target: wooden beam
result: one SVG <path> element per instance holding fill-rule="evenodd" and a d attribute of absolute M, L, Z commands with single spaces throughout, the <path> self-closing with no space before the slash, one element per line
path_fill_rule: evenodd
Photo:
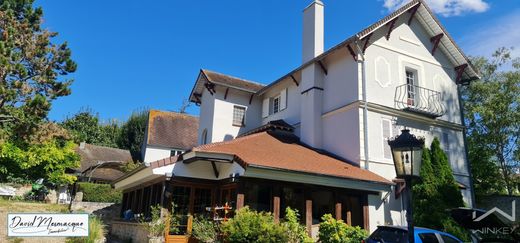
<path fill-rule="evenodd" d="M 387 40 L 389 40 L 392 30 L 393 31 L 395 24 L 398 19 L 398 17 L 395 17 L 395 18 L 391 20 L 392 21 L 387 24 L 388 26 L 389 24 L 388 31 L 385 37 L 386 37 Z"/>
<path fill-rule="evenodd" d="M 208 91 L 209 91 L 211 95 L 215 95 L 213 94 L 216 93 L 215 88 L 215 84 L 208 82 L 207 81 L 204 85 Z"/>
<path fill-rule="evenodd" d="M 370 33 L 369 35 L 364 38 L 365 41 L 362 51 L 364 54 L 367 48 L 371 37 L 373 33 Z"/>
<path fill-rule="evenodd" d="M 366 196 L 363 199 L 363 221 L 364 229 L 368 231 L 369 229 L 370 224 L 369 223 L 369 212 L 368 199 L 368 195 L 364 195 Z"/>
<path fill-rule="evenodd" d="M 335 217 L 337 220 L 341 220 L 342 218 L 342 212 L 341 214 L 342 208 L 342 204 L 339 202 L 338 201 L 335 205 Z"/>
<path fill-rule="evenodd" d="M 219 176 L 219 172 L 214 161 L 211 161 L 211 163 L 215 177 L 216 178 L 220 177 Z"/>
<path fill-rule="evenodd" d="M 432 52 L 431 50 L 432 55 L 434 55 L 436 50 L 437 49 L 439 44 L 441 40 L 444 35 L 445 34 L 441 33 L 439 34 L 434 36 L 430 38 L 430 40 L 433 45 Z"/>
<path fill-rule="evenodd" d="M 464 72 L 468 65 L 467 63 L 465 64 L 463 64 L 454 68 L 457 75 L 456 78 L 456 84 L 459 84 L 462 78 L 462 76 Z"/>
<path fill-rule="evenodd" d="M 228 99 L 227 98 L 228 93 L 229 89 L 230 88 L 226 88 L 225 95 L 224 96 L 224 100 Z"/>
<path fill-rule="evenodd" d="M 319 61 L 318 62 L 318 63 L 325 75 L 329 74 L 328 73 L 328 72 L 321 60 Z"/>
<path fill-rule="evenodd" d="M 238 193 L 237 196 L 236 206 L 236 210 L 238 210 L 244 207 L 244 194 L 240 193 Z"/>
<path fill-rule="evenodd" d="M 408 21 L 408 25 L 410 25 L 412 20 L 413 20 L 413 18 L 421 4 L 422 3 L 418 3 L 418 4 L 414 6 L 414 7 L 409 10 L 410 14 L 411 13 Z"/>
<path fill-rule="evenodd" d="M 274 196 L 273 199 L 273 215 L 275 223 L 277 223 L 279 222 L 280 214 L 280 197 L 278 196 Z"/>
<path fill-rule="evenodd" d="M 249 103 L 250 104 L 251 104 L 253 99 L 254 94 L 253 92 L 250 96 Z"/>
<path fill-rule="evenodd" d="M 305 214 L 305 219 L 307 232 L 309 236 L 311 236 L 312 230 L 312 200 L 306 200 L 305 205 L 306 205 Z"/>
<path fill-rule="evenodd" d="M 347 209 L 346 216 L 346 223 L 351 226 L 352 226 L 352 213 L 350 209 Z"/>
<path fill-rule="evenodd" d="M 350 54 L 356 62 L 357 60 L 358 62 L 358 57 L 357 55 L 354 51 L 350 45 L 347 45 L 347 48 Z"/>
<path fill-rule="evenodd" d="M 292 80 L 296 85 L 297 86 L 299 86 L 299 84 L 293 75 L 291 74 L 290 76 Z"/>

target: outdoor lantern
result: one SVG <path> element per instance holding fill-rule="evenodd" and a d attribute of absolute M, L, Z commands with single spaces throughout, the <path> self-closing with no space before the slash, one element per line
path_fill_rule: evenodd
<path fill-rule="evenodd" d="M 401 179 L 417 177 L 417 179 L 420 175 L 420 171 L 422 160 L 422 155 L 424 143 L 424 138 L 417 138 L 413 135 L 412 135 L 408 129 L 404 129 L 400 135 L 393 140 L 389 140 L 388 143 L 391 149 L 393 159 L 396 171 L 396 177 Z"/>

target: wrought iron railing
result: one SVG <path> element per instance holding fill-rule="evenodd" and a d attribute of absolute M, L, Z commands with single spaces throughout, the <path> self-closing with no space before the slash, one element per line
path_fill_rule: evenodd
<path fill-rule="evenodd" d="M 441 116 L 445 114 L 446 110 L 443 104 L 443 100 L 442 95 L 440 92 L 418 86 L 416 85 L 405 84 L 397 87 L 396 88 L 394 99 L 395 105 L 397 109 L 405 110 L 422 114 L 433 118 Z"/>

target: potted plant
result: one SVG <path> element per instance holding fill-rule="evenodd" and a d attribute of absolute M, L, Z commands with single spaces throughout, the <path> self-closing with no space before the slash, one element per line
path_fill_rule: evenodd
<path fill-rule="evenodd" d="M 139 220 L 141 224 L 146 229 L 148 233 L 149 243 L 159 243 L 163 242 L 163 236 L 165 228 L 165 222 L 161 217 L 161 207 L 158 205 L 154 205 L 156 206 L 151 206 L 151 215 L 150 217 L 145 219 L 145 218 Z"/>

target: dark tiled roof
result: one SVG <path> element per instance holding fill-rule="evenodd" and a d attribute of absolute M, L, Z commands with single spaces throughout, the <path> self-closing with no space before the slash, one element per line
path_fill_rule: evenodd
<path fill-rule="evenodd" d="M 203 145 L 194 148 L 193 151 L 220 153 L 233 155 L 239 158 L 243 167 L 256 166 L 324 175 L 387 184 L 393 183 L 380 176 L 370 171 L 362 169 L 358 167 L 329 155 L 310 148 L 300 143 L 298 137 L 288 132 L 261 132 L 228 141 Z"/>
<path fill-rule="evenodd" d="M 208 70 L 204 69 L 200 71 L 207 77 L 208 81 L 212 82 L 213 83 L 220 84 L 253 92 L 257 92 L 259 90 L 264 87 L 264 85 L 251 81 L 239 78 Z"/>
<path fill-rule="evenodd" d="M 160 111 L 156 110 L 150 110 L 147 131 L 147 144 L 151 145 L 188 150 L 197 145 L 197 138 L 199 122 L 198 117 L 190 116 L 190 115 L 173 112 Z"/>
<path fill-rule="evenodd" d="M 80 168 L 76 169 L 80 172 L 84 172 L 98 165 L 98 163 L 105 163 L 106 165 L 100 167 L 95 170 L 92 174 L 92 178 L 97 178 L 110 181 L 120 177 L 123 173 L 116 168 L 132 160 L 130 152 L 126 150 L 82 143 L 80 146 L 76 147 L 75 151 L 81 157 L 80 164 Z M 86 173 L 90 176 L 89 172 Z M 102 168 L 107 167 L 109 168 Z"/>

